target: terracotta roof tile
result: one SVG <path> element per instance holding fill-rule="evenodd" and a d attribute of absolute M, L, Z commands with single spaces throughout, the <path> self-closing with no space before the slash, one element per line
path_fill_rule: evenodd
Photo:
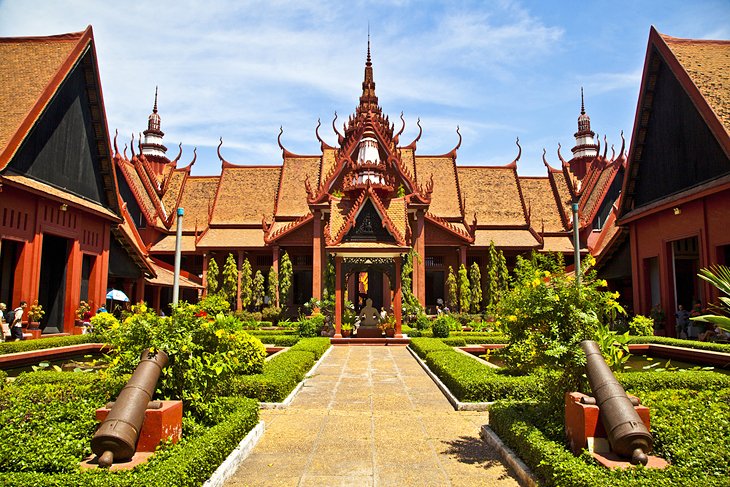
<path fill-rule="evenodd" d="M 611 166 L 603 169 L 596 182 L 590 189 L 590 193 L 581 195 L 581 218 L 587 221 L 594 212 L 598 210 L 598 207 L 603 200 L 602 196 L 610 184 L 617 172 L 617 166 Z"/>
<path fill-rule="evenodd" d="M 518 186 L 515 169 L 510 167 L 458 167 L 459 183 L 465 202 L 465 218 L 470 222 L 475 212 L 477 216 L 478 225 L 524 225 L 526 221 Z"/>
<path fill-rule="evenodd" d="M 352 201 L 346 199 L 332 198 L 330 204 L 329 235 L 330 240 L 333 240 L 338 234 L 345 224 L 348 214 L 352 207 Z"/>
<path fill-rule="evenodd" d="M 162 198 L 162 204 L 169 215 L 177 203 L 177 199 L 180 193 L 186 173 L 186 171 L 174 171 L 170 176 L 165 192 Z"/>
<path fill-rule="evenodd" d="M 241 167 L 225 167 L 222 172 L 214 207 L 211 223 L 216 224 L 261 224 L 264 215 L 269 216 L 273 214 L 281 167 L 239 166 Z"/>
<path fill-rule="evenodd" d="M 415 160 L 413 148 L 399 148 L 402 163 L 412 175 L 416 174 Z M 418 181 L 419 184 L 425 184 L 425 181 Z M 428 176 L 425 177 L 428 178 Z"/>
<path fill-rule="evenodd" d="M 505 248 L 537 248 L 540 244 L 534 236 L 529 230 L 513 229 L 496 230 L 488 229 L 476 229 L 474 246 L 484 247 L 488 247 L 493 240 L 495 246 Z"/>
<path fill-rule="evenodd" d="M 559 211 L 554 193 L 548 177 L 520 177 L 520 183 L 526 205 L 530 214 L 530 218 L 531 224 L 536 230 L 541 231 L 543 224 L 546 232 L 555 232 L 564 230 L 564 226 Z"/>
<path fill-rule="evenodd" d="M 183 226 L 183 231 L 194 232 L 197 226 L 198 233 L 202 233 L 204 229 L 208 227 L 209 210 L 213 208 L 213 204 L 215 199 L 215 193 L 219 183 L 220 177 L 188 177 L 182 189 L 182 197 L 180 201 L 180 206 L 184 209 Z M 174 219 L 171 229 L 176 231 L 177 227 L 176 219 Z"/>
<path fill-rule="evenodd" d="M 307 202 L 307 196 L 304 182 L 308 175 L 310 183 L 318 180 L 318 172 L 321 160 L 321 157 L 298 157 L 294 158 L 285 158 L 282 169 L 280 187 L 278 197 L 276 212 L 276 216 L 280 216 L 297 217 L 308 213 L 309 209 Z"/>
<path fill-rule="evenodd" d="M 572 239 L 568 236 L 543 236 L 544 245 L 542 249 L 539 250 L 542 252 L 573 252 L 574 248 Z"/>
<path fill-rule="evenodd" d="M 681 39 L 660 35 L 687 72 L 695 85 L 716 114 L 724 126 L 726 131 L 730 132 L 730 41 L 722 41 Z"/>
<path fill-rule="evenodd" d="M 151 221 L 150 223 L 154 225 L 158 222 L 157 211 L 154 203 L 151 199 L 136 169 L 132 163 L 125 160 L 120 160 L 120 166 L 125 179 L 131 188 L 140 206 Z"/>
<path fill-rule="evenodd" d="M 10 38 L 0 39 L 0 100 L 0 111 L 2 118 L 0 124 L 0 153 L 5 149 L 10 139 L 17 131 L 21 124 L 78 43 L 84 33 L 80 32 L 68 35 L 37 38 Z"/>
<path fill-rule="evenodd" d="M 248 229 L 226 228 L 210 228 L 198 242 L 196 247 L 202 248 L 263 247 L 265 246 L 263 229 L 250 228 Z"/>
<path fill-rule="evenodd" d="M 317 186 L 321 185 L 334 167 L 336 163 L 336 151 L 333 149 L 324 149 L 323 154 L 321 160 L 321 166 L 319 174 L 319 178 Z M 313 187 L 316 180 L 312 180 L 311 183 Z"/>
<path fill-rule="evenodd" d="M 431 198 L 430 212 L 440 217 L 445 218 L 462 217 L 455 171 L 455 161 L 450 157 L 444 157 L 418 156 L 415 158 L 416 172 L 416 177 L 418 181 L 423 182 L 428 181 L 432 174 L 434 177 L 434 186 Z"/>
<path fill-rule="evenodd" d="M 570 182 L 563 171 L 549 171 L 548 176 L 553 182 L 557 191 L 557 197 L 562 208 L 564 215 L 570 220 L 572 213 L 572 195 L 570 189 Z"/>
<path fill-rule="evenodd" d="M 406 234 L 407 216 L 407 210 L 405 202 L 405 198 L 394 198 L 389 201 L 383 203 L 386 208 L 386 212 L 395 227 L 400 233 L 401 238 L 405 238 Z"/>
<path fill-rule="evenodd" d="M 148 284 L 159 286 L 173 286 L 174 280 L 174 272 L 152 261 L 152 266 L 157 275 L 155 278 L 148 278 L 144 281 Z M 185 288 L 202 289 L 202 285 L 180 274 L 179 279 L 179 286 Z"/>
<path fill-rule="evenodd" d="M 152 246 L 149 253 L 171 253 L 175 251 L 176 235 L 166 235 L 159 241 Z M 195 239 L 195 235 L 183 235 L 181 239 L 181 252 L 195 252 L 196 248 Z"/>

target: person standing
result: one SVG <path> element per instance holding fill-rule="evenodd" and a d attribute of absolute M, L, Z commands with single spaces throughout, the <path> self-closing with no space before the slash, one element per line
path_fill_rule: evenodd
<path fill-rule="evenodd" d="M 13 337 L 16 341 L 23 340 L 22 323 L 22 319 L 24 310 L 27 306 L 27 301 L 20 301 L 19 305 L 13 312 L 13 320 L 10 325 L 11 333 L 11 340 Z"/>
<path fill-rule="evenodd" d="M 2 330 L 2 341 L 10 341 L 11 335 L 9 324 L 5 321 L 5 313 L 6 307 L 5 303 L 0 303 L 0 327 Z"/>
<path fill-rule="evenodd" d="M 688 334 L 688 329 L 690 313 L 685 309 L 682 304 L 679 304 L 677 310 L 675 314 L 676 322 L 676 330 L 677 338 L 687 338 Z"/>

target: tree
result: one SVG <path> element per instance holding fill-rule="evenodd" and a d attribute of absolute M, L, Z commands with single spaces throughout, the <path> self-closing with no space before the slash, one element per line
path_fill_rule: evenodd
<path fill-rule="evenodd" d="M 217 264 L 214 258 L 211 258 L 209 262 L 206 276 L 207 282 L 207 294 L 210 295 L 215 294 L 218 290 L 218 279 L 219 269 Z"/>
<path fill-rule="evenodd" d="M 252 303 L 255 309 L 260 309 L 264 302 L 264 297 L 265 293 L 264 284 L 265 280 L 263 275 L 261 271 L 257 270 L 254 277 L 252 285 L 251 293 Z"/>
<path fill-rule="evenodd" d="M 457 301 L 457 288 L 456 277 L 454 273 L 453 269 L 450 265 L 447 279 L 446 284 L 447 295 L 446 300 L 446 305 L 451 309 L 456 309 Z"/>
<path fill-rule="evenodd" d="M 279 291 L 280 305 L 283 306 L 287 303 L 288 296 L 292 285 L 293 271 L 292 264 L 287 252 L 285 252 L 281 258 L 279 280 Z"/>
<path fill-rule="evenodd" d="M 506 292 L 508 291 L 509 285 L 509 272 L 506 264 L 506 260 L 504 254 L 500 249 L 497 252 L 498 258 L 497 275 L 498 287 L 497 285 L 498 293 L 498 298 Z"/>
<path fill-rule="evenodd" d="M 242 309 L 246 309 L 253 304 L 252 275 L 252 268 L 248 258 L 245 258 L 241 270 L 241 303 Z"/>
<path fill-rule="evenodd" d="M 405 256 L 403 260 L 401 276 L 402 310 L 405 316 L 414 318 L 418 315 L 423 313 L 423 308 L 413 292 L 412 285 L 412 276 L 414 259 L 421 259 L 420 255 L 412 248 Z"/>
<path fill-rule="evenodd" d="M 458 273 L 459 308 L 460 312 L 465 313 L 469 311 L 471 299 L 471 293 L 469 279 L 465 264 L 461 264 Z"/>
<path fill-rule="evenodd" d="M 271 300 L 271 306 L 278 306 L 278 296 L 279 290 L 278 273 L 274 267 L 272 266 L 269 271 L 268 278 L 268 294 Z"/>
<path fill-rule="evenodd" d="M 225 262 L 222 275 L 223 279 L 221 290 L 222 293 L 233 307 L 235 307 L 238 287 L 238 271 L 236 261 L 232 254 L 229 254 Z"/>
<path fill-rule="evenodd" d="M 335 294 L 336 272 L 334 262 L 334 257 L 328 256 L 326 264 L 324 280 L 325 287 L 324 292 L 324 297 L 332 298 Z"/>
<path fill-rule="evenodd" d="M 499 273 L 499 257 L 493 241 L 491 241 L 488 251 L 486 271 L 487 275 L 484 300 L 487 306 L 491 306 L 496 304 L 500 284 Z"/>
<path fill-rule="evenodd" d="M 471 292 L 471 300 L 470 307 L 472 313 L 479 313 L 481 309 L 483 297 L 481 286 L 481 272 L 478 263 L 474 262 L 470 268 L 469 272 L 469 276 Z"/>

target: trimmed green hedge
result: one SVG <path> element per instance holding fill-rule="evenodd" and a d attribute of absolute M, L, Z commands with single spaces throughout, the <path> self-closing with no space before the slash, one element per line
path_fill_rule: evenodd
<path fill-rule="evenodd" d="M 641 486 L 727 486 L 730 465 L 730 388 L 719 391 L 704 391 L 669 389 L 645 392 L 641 400 L 651 408 L 655 452 L 672 463 L 664 470 L 648 469 L 641 467 L 624 470 L 609 470 L 600 466 L 587 454 L 576 457 L 565 447 L 561 421 L 556 421 L 555 414 L 547 404 L 500 401 L 490 408 L 490 427 L 520 456 L 536 475 L 540 485 L 571 487 L 594 485 L 609 485 L 618 487 Z"/>
<path fill-rule="evenodd" d="M 279 347 L 288 347 L 292 346 L 298 342 L 301 338 L 297 336 L 287 335 L 253 335 L 263 343 L 268 344 Z"/>
<path fill-rule="evenodd" d="M 533 397 L 539 392 L 536 378 L 532 376 L 513 376 L 507 375 L 467 355 L 457 351 L 440 339 L 418 338 L 411 340 L 410 346 L 424 361 L 429 368 L 449 389 L 459 401 L 474 402 L 488 402 L 508 398 L 521 399 Z"/>
<path fill-rule="evenodd" d="M 131 471 L 111 472 L 102 469 L 66 474 L 30 473 L 0 473 L 0 485 L 21 487 L 33 485 L 39 487 L 112 487 L 149 485 L 190 487 L 202 485 L 255 425 L 258 421 L 258 403 L 254 400 L 242 398 L 231 398 L 227 400 L 238 402 L 238 407 L 218 424 L 212 427 L 204 434 L 158 452 L 148 463 L 140 466 Z"/>
<path fill-rule="evenodd" d="M 694 340 L 688 340 L 657 336 L 632 336 L 629 344 L 643 344 L 647 343 L 688 348 L 721 352 L 726 353 L 730 353 L 730 344 L 726 344 L 709 342 L 702 342 Z"/>
<path fill-rule="evenodd" d="M 627 391 L 635 393 L 668 389 L 684 389 L 697 391 L 730 388 L 730 375 L 709 371 L 696 371 L 689 370 L 683 371 L 637 372 L 627 372 L 614 374 Z"/>
<path fill-rule="evenodd" d="M 291 329 L 284 329 L 282 330 L 245 330 L 250 334 L 254 336 L 275 336 L 286 335 L 297 336 L 297 330 Z"/>
<path fill-rule="evenodd" d="M 330 345 L 329 338 L 307 338 L 301 340 L 289 350 L 274 357 L 264 364 L 264 373 L 246 376 L 240 376 L 234 379 L 230 387 L 233 394 L 237 394 L 256 399 L 263 402 L 282 402 L 303 378 Z"/>
<path fill-rule="evenodd" d="M 97 342 L 98 338 L 91 334 L 86 334 L 82 335 L 72 335 L 59 337 L 55 337 L 0 343 L 0 355 L 51 348 Z"/>

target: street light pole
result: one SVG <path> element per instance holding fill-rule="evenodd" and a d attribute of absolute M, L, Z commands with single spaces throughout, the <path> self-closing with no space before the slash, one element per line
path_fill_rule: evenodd
<path fill-rule="evenodd" d="M 172 305 L 177 307 L 179 296 L 179 281 L 180 271 L 181 251 L 182 229 L 184 210 L 183 208 L 177 208 L 177 228 L 175 248 L 174 273 L 173 288 Z"/>
<path fill-rule="evenodd" d="M 578 203 L 572 203 L 573 221 L 574 259 L 576 281 L 579 286 L 581 282 L 580 252 L 579 226 L 578 211 Z"/>

